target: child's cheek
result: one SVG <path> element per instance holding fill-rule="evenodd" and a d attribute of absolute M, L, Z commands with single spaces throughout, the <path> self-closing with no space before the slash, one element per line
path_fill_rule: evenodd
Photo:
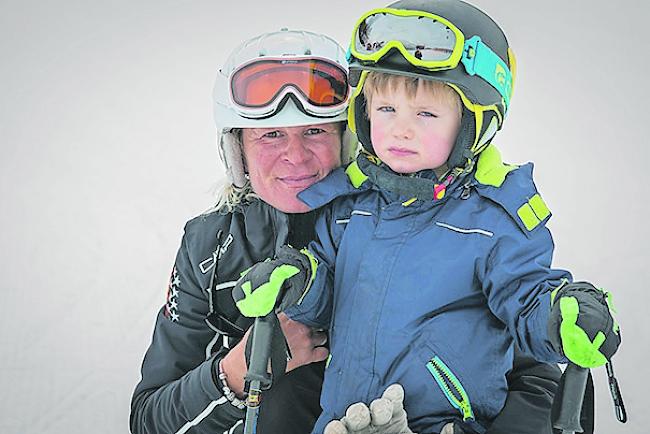
<path fill-rule="evenodd" d="M 428 134 L 423 138 L 422 143 L 423 147 L 429 151 L 430 155 L 434 156 L 437 160 L 441 160 L 440 165 L 444 163 L 450 155 L 454 142 L 448 137 L 437 134 Z"/>
<path fill-rule="evenodd" d="M 383 142 L 385 135 L 385 128 L 382 122 L 376 121 L 371 123 L 370 129 L 371 135 L 371 140 L 374 145 L 379 145 Z"/>

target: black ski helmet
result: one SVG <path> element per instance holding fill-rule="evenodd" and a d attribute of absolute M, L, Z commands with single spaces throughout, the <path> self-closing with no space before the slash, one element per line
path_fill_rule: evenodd
<path fill-rule="evenodd" d="M 413 65 L 406 60 L 398 50 L 393 49 L 375 63 L 361 61 L 350 54 L 350 81 L 352 86 L 357 87 L 363 71 L 374 71 L 438 81 L 450 85 L 459 95 L 463 103 L 463 111 L 461 125 L 455 145 L 447 162 L 449 169 L 458 168 L 471 169 L 479 153 L 488 146 L 495 134 L 502 126 L 508 107 L 503 97 L 493 86 L 477 75 L 469 75 L 461 62 L 453 69 L 430 71 Z M 512 73 L 514 86 L 515 64 L 514 55 L 501 28 L 486 14 L 474 6 L 460 0 L 401 0 L 386 6 L 391 9 L 426 12 L 443 18 L 454 24 L 463 34 L 466 40 L 477 35 L 508 67 Z M 349 109 L 349 123 L 365 150 L 375 155 L 370 136 L 370 123 L 366 116 L 366 101 L 360 88 L 357 88 Z"/>

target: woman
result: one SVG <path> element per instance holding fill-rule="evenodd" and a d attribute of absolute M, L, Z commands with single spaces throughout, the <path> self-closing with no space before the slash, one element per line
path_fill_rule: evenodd
<path fill-rule="evenodd" d="M 214 93 L 220 155 L 225 165 L 229 181 L 214 209 L 187 222 L 168 288 L 167 302 L 158 314 L 153 339 L 142 365 L 142 379 L 135 389 L 131 411 L 131 429 L 134 434 L 238 432 L 242 429 L 245 363 L 244 349 L 251 320 L 240 315 L 231 298 L 231 291 L 241 272 L 260 260 L 274 256 L 276 248 L 286 244 L 301 248 L 312 239 L 315 213 L 296 198 L 296 194 L 326 176 L 331 170 L 350 161 L 356 147 L 344 124 L 349 93 L 345 53 L 336 42 L 325 36 L 312 33 L 282 30 L 253 38 L 235 49 L 218 75 Z M 319 396 L 326 351 L 324 334 L 282 317 L 280 321 L 292 356 L 283 375 L 264 396 L 258 422 L 258 433 L 308 433 L 320 411 Z M 559 376 L 559 369 L 520 358 L 509 380 L 510 391 L 506 406 L 489 432 L 551 433 L 548 414 Z"/>

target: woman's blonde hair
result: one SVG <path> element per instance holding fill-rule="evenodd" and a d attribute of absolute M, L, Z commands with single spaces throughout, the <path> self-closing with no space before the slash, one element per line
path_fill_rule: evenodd
<path fill-rule="evenodd" d="M 205 211 L 206 214 L 216 211 L 231 212 L 238 206 L 242 204 L 260 198 L 253 190 L 249 179 L 246 179 L 245 184 L 241 187 L 236 187 L 233 183 L 226 179 L 219 188 L 217 195 L 217 203 L 212 207 Z M 231 134 L 237 145 L 241 148 L 242 140 L 242 128 L 235 128 L 226 134 Z"/>
<path fill-rule="evenodd" d="M 370 109 L 372 98 L 378 93 L 383 93 L 388 90 L 395 91 L 400 88 L 404 89 L 409 98 L 414 98 L 419 90 L 428 92 L 436 99 L 443 103 L 451 105 L 455 108 L 459 116 L 462 114 L 462 104 L 459 96 L 451 87 L 442 82 L 422 78 L 399 75 L 374 71 L 370 71 L 367 75 L 363 84 L 363 93 L 367 102 L 366 107 L 366 116 L 369 117 L 368 109 Z"/>

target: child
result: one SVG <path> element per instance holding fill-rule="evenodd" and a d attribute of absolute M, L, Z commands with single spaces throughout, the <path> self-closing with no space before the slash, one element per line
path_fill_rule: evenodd
<path fill-rule="evenodd" d="M 481 433 L 503 406 L 507 390 L 506 375 L 512 365 L 513 343 L 540 360 L 550 362 L 572 362 L 586 367 L 603 366 L 620 344 L 618 329 L 610 315 L 605 293 L 584 282 L 573 283 L 569 272 L 551 268 L 553 242 L 545 224 L 551 215 L 532 182 L 532 163 L 520 167 L 503 164 L 498 150 L 490 143 L 506 116 L 513 87 L 514 57 L 501 30 L 485 13 L 459 0 L 404 0 L 364 15 L 356 27 L 350 49 L 352 80 L 358 88 L 349 110 L 349 122 L 364 148 L 355 162 L 301 193 L 300 198 L 313 209 L 328 204 L 317 223 L 318 240 L 301 251 L 284 246 L 273 260 L 255 266 L 240 279 L 232 294 L 246 316 L 263 316 L 278 306 L 296 321 L 329 330 L 331 355 L 321 395 L 322 414 L 312 432 L 321 434 L 329 421 L 341 418 L 351 403 L 372 401 L 394 382 L 403 385 L 409 428 L 418 433 L 439 433 L 448 422 L 458 423 L 465 431 Z"/>

